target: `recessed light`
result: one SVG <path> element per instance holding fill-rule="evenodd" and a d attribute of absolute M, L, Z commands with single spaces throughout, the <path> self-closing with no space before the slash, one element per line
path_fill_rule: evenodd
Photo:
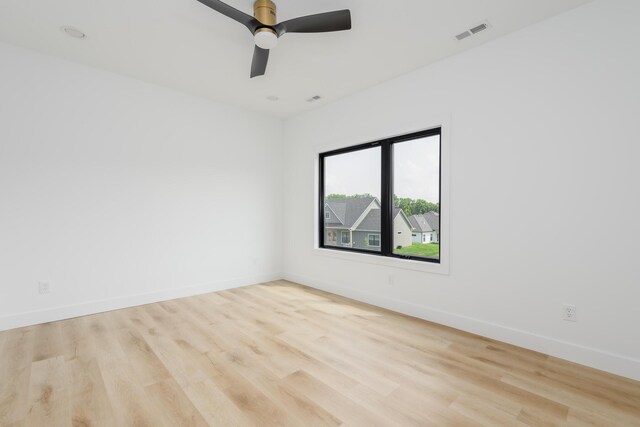
<path fill-rule="evenodd" d="M 64 26 L 60 28 L 63 32 L 71 37 L 78 39 L 82 39 L 86 38 L 86 34 L 80 30 L 76 28 L 69 26 Z"/>
<path fill-rule="evenodd" d="M 274 102 L 279 100 L 279 97 L 274 95 L 270 95 L 272 96 L 267 96 L 266 99 L 270 101 L 274 101 Z"/>

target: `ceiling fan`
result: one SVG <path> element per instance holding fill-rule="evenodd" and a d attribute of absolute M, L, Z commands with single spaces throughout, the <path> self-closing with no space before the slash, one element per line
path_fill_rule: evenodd
<path fill-rule="evenodd" d="M 339 31 L 351 29 L 351 15 L 349 10 L 342 10 L 305 16 L 277 23 L 276 14 L 276 6 L 272 0 L 256 0 L 254 4 L 254 16 L 251 16 L 217 0 L 198 0 L 199 2 L 236 21 L 247 27 L 254 36 L 255 44 L 250 77 L 254 77 L 264 75 L 269 57 L 269 50 L 277 46 L 278 38 L 287 33 L 315 33 Z"/>

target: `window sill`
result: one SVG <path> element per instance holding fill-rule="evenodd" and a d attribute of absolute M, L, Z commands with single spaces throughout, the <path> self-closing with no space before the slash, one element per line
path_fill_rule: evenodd
<path fill-rule="evenodd" d="M 447 275 L 449 274 L 449 266 L 443 261 L 439 264 L 419 261 L 373 255 L 351 252 L 340 251 L 321 248 L 313 248 L 313 254 L 315 255 L 339 259 L 349 261 L 366 263 L 381 266 L 393 268 L 410 270 L 429 273 Z"/>

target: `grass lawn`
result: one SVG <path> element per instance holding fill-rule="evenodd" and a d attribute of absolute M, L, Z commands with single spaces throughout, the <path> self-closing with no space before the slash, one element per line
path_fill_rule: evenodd
<path fill-rule="evenodd" d="M 439 258 L 439 244 L 434 243 L 424 244 L 414 243 L 410 246 L 399 249 L 394 249 L 394 253 L 398 254 L 416 256 L 421 256 L 433 258 Z"/>

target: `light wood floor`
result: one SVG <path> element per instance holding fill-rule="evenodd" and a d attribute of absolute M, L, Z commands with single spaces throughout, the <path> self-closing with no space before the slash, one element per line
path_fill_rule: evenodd
<path fill-rule="evenodd" d="M 339 425 L 360 426 L 502 426 L 640 426 L 640 383 L 476 336 L 282 281 L 18 329 L 0 333 L 0 426 L 205 426 L 290 426 Z"/>

